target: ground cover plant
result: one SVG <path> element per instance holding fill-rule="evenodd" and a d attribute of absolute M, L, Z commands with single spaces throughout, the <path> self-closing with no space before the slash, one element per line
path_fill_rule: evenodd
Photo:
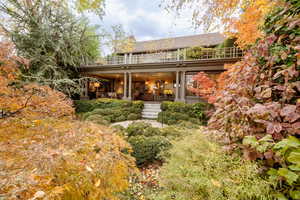
<path fill-rule="evenodd" d="M 75 101 L 76 112 L 84 119 L 93 121 L 97 123 L 104 124 L 129 120 L 136 120 L 142 118 L 142 111 L 144 105 L 142 101 L 129 101 L 125 100 L 109 99 L 102 98 L 94 100 L 79 100 Z"/>
<path fill-rule="evenodd" d="M 214 200 L 218 199 L 223 200 L 244 200 L 259 199 L 263 200 L 272 199 L 272 183 L 262 178 L 258 166 L 254 163 L 244 160 L 239 156 L 234 156 L 226 154 L 220 145 L 211 141 L 199 131 L 194 131 L 193 133 L 182 139 L 174 143 L 173 148 L 169 151 L 170 155 L 160 171 L 158 180 L 160 189 L 153 191 L 146 196 L 146 199 L 161 200 L 167 200 L 171 199 L 182 200 L 192 199 L 197 200 Z"/>
<path fill-rule="evenodd" d="M 188 121 L 194 124 L 205 125 L 207 122 L 209 117 L 208 116 L 208 111 L 213 108 L 212 107 L 212 106 L 204 102 L 203 103 L 187 104 L 180 102 L 174 102 L 164 101 L 166 102 L 162 102 L 161 106 L 162 112 L 159 113 L 158 117 L 158 121 L 162 123 L 169 124 L 169 125 L 176 124 L 182 121 Z"/>

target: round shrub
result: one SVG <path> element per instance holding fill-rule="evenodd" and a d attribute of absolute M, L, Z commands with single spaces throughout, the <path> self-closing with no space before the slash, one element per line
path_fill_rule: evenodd
<path fill-rule="evenodd" d="M 153 136 L 149 137 L 141 136 L 133 136 L 128 139 L 128 142 L 131 144 L 133 151 L 131 155 L 136 158 L 136 164 L 138 165 L 142 165 L 153 162 L 156 160 L 162 160 L 162 158 L 159 154 L 167 150 L 171 147 L 171 143 L 164 137 L 160 136 Z"/>
<path fill-rule="evenodd" d="M 122 115 L 118 116 L 120 117 L 114 118 L 116 120 L 112 120 L 116 122 L 125 121 L 127 120 L 126 116 Z"/>
<path fill-rule="evenodd" d="M 127 120 L 134 120 L 141 119 L 141 115 L 139 114 L 132 113 L 130 114 L 129 114 L 127 118 L 129 119 Z"/>
<path fill-rule="evenodd" d="M 142 101 L 134 101 L 132 105 L 132 107 L 137 108 L 141 110 L 144 108 L 144 102 Z"/>
<path fill-rule="evenodd" d="M 143 122 L 136 122 L 131 124 L 127 127 L 126 131 L 128 135 L 128 137 L 135 136 L 143 135 L 145 130 L 146 129 L 152 126 L 151 125 L 151 124 Z"/>
<path fill-rule="evenodd" d="M 98 124 L 105 125 L 109 125 L 109 122 L 106 120 L 105 120 L 103 116 L 99 115 L 91 115 L 87 117 L 86 120 L 91 121 Z"/>
<path fill-rule="evenodd" d="M 148 128 L 144 129 L 143 135 L 146 136 L 156 136 L 161 135 L 161 132 L 159 128 L 150 126 L 151 127 L 146 127 Z"/>
<path fill-rule="evenodd" d="M 114 122 L 113 117 L 108 115 L 109 116 L 103 116 L 103 120 L 104 119 L 109 122 L 112 123 L 110 122 Z"/>
<path fill-rule="evenodd" d="M 229 200 L 227 199 L 241 200 L 260 199 L 269 200 L 273 199 L 271 193 L 272 184 L 260 177 L 259 169 L 255 164 L 249 161 L 243 161 L 243 159 L 238 157 L 233 157 L 224 153 L 219 145 L 208 141 L 208 139 L 203 136 L 198 132 L 193 133 L 182 140 L 175 142 L 172 149 L 168 151 L 169 156 L 166 160 L 166 164 L 162 167 L 160 184 L 162 184 L 162 191 L 151 199 L 168 200 L 172 199 L 181 200 L 193 199 L 202 200 Z"/>

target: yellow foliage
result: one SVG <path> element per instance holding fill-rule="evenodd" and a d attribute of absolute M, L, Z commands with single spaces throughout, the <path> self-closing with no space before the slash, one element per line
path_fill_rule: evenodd
<path fill-rule="evenodd" d="M 18 68 L 14 61 L 21 58 L 13 57 L 13 47 L 8 43 L 0 42 L 0 111 L 5 111 L 0 117 L 0 195 L 5 199 L 31 199 L 42 198 L 54 200 L 76 200 L 117 199 L 116 193 L 123 191 L 128 187 L 128 177 L 131 171 L 135 169 L 133 158 L 121 152 L 129 152 L 129 145 L 121 138 L 105 127 L 91 123 L 76 121 L 71 101 L 63 94 L 48 87 L 31 83 L 25 84 L 18 81 Z"/>

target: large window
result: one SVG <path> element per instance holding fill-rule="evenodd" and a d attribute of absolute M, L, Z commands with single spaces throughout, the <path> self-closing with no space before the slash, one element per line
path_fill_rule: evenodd
<path fill-rule="evenodd" d="M 197 74 L 199 72 L 191 72 L 186 74 L 186 91 L 187 89 L 186 94 L 188 96 L 197 96 L 188 89 L 190 88 L 198 88 L 199 86 L 197 82 L 198 81 L 193 80 L 193 76 Z M 215 81 L 217 80 L 220 75 L 220 72 L 205 72 L 208 74 L 209 78 L 210 78 Z"/>

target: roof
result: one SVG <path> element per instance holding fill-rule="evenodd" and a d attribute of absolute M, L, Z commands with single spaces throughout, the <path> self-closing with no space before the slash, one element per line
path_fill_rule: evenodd
<path fill-rule="evenodd" d="M 220 33 L 209 33 L 205 34 L 201 34 L 189 36 L 177 37 L 161 39 L 157 40 L 143 41 L 135 42 L 133 47 L 132 50 L 128 50 L 119 52 L 117 53 L 137 53 L 152 52 L 157 51 L 170 50 L 200 46 L 214 46 L 223 43 L 226 38 L 225 36 L 224 36 Z"/>

